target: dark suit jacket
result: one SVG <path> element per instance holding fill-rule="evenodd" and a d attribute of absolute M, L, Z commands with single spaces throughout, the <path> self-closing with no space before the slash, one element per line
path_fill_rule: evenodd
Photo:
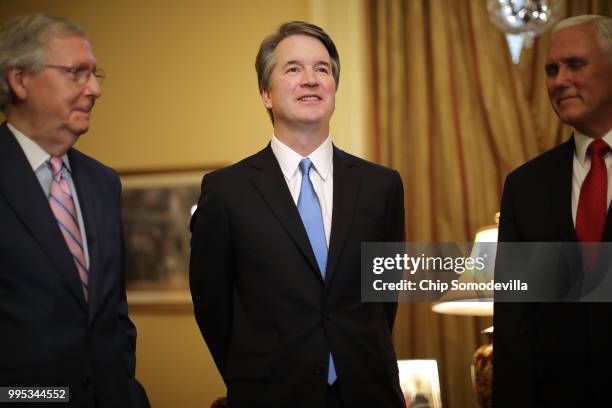
<path fill-rule="evenodd" d="M 70 386 L 70 407 L 112 408 L 147 405 L 146 395 L 134 378 L 136 329 L 128 318 L 124 282 L 122 229 L 119 203 L 120 183 L 115 172 L 72 148 L 68 154 L 84 221 L 90 258 L 89 283 L 89 303 L 85 302 L 76 267 L 40 184 L 20 146 L 5 124 L 0 124 L 0 131 L 0 286 L 0 386 Z"/>
<path fill-rule="evenodd" d="M 269 146 L 260 152 L 232 166 L 206 175 L 198 208 L 192 219 L 192 246 L 190 281 L 196 319 L 217 366 L 228 388 L 228 399 L 231 407 L 324 407 L 329 351 L 333 353 L 343 399 L 346 407 L 404 407 L 403 398 L 399 387 L 396 358 L 390 337 L 397 304 L 366 303 L 360 302 L 360 251 L 362 242 L 404 241 L 403 187 L 398 172 L 365 161 L 334 148 L 333 159 L 334 184 L 332 225 L 326 279 L 322 278 L 300 217 L 276 158 Z"/>
<path fill-rule="evenodd" d="M 494 371 L 493 394 L 494 407 L 537 407 L 598 406 L 596 402 L 609 400 L 608 381 L 609 366 L 612 362 L 612 308 L 609 303 L 496 303 L 494 318 Z M 573 158 L 575 145 L 572 139 L 519 167 L 507 177 L 502 198 L 499 238 L 499 242 L 573 242 L 577 240 L 572 218 L 571 203 Z M 612 241 L 612 219 L 609 213 L 603 241 Z"/>

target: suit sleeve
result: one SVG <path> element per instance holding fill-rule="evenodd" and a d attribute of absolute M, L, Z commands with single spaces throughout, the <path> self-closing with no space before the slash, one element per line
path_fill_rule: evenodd
<path fill-rule="evenodd" d="M 130 407 L 135 408 L 148 408 L 150 405 L 145 390 L 135 378 L 135 373 L 136 359 L 135 355 L 136 349 L 136 340 L 137 334 L 136 327 L 130 319 L 128 313 L 128 306 L 126 294 L 126 276 L 125 245 L 123 223 L 120 222 L 121 227 L 120 252 L 121 277 L 120 296 L 117 309 L 120 333 L 123 337 L 123 357 L 128 370 L 130 384 L 131 402 Z M 118 176 L 115 175 L 115 179 L 117 195 L 117 203 L 120 203 L 121 189 L 121 184 Z"/>
<path fill-rule="evenodd" d="M 218 369 L 223 378 L 232 327 L 233 279 L 235 267 L 235 263 L 232 249 L 228 215 L 224 206 L 219 186 L 216 179 L 209 174 L 204 177 L 202 185 L 202 192 L 197 209 L 192 218 L 190 227 L 192 232 L 191 245 L 190 272 L 190 286 L 196 321 Z"/>
<path fill-rule="evenodd" d="M 386 237 L 386 242 L 405 242 L 404 192 L 401 178 L 398 172 L 394 170 L 392 183 L 389 196 L 387 212 Z M 397 310 L 397 302 L 386 302 L 384 305 L 390 331 L 392 331 Z"/>
<path fill-rule="evenodd" d="M 494 352 L 493 407 L 535 407 L 535 376 L 533 363 L 535 356 L 533 350 L 534 317 L 536 305 L 531 303 L 494 302 Z M 513 187 L 512 175 L 506 179 L 502 199 L 498 241 L 502 243 L 521 242 L 523 238 L 516 217 L 516 205 L 521 203 L 525 198 L 519 196 Z M 509 270 L 503 270 L 504 266 L 513 264 L 503 258 L 517 255 L 503 244 L 498 246 L 498 250 L 496 262 L 496 278 L 504 280 L 502 276 L 511 277 L 513 272 Z"/>

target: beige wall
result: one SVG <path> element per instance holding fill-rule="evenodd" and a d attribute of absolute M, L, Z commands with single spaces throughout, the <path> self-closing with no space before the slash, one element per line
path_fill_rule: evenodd
<path fill-rule="evenodd" d="M 97 2 L 58 0 L 0 0 L 0 22 L 17 15 L 38 12 L 66 16 L 82 24 L 88 32 L 99 64 L 107 73 L 102 96 L 95 108 L 91 130 L 76 144 L 79 149 L 120 170 L 201 166 L 234 162 L 261 149 L 268 142 L 272 128 L 259 98 L 253 64 L 259 42 L 282 22 L 295 19 L 309 20 L 323 25 L 337 42 L 343 66 L 341 84 L 337 99 L 338 108 L 332 124 L 332 135 L 339 146 L 359 155 L 366 152 L 362 125 L 365 121 L 362 92 L 365 61 L 361 61 L 363 43 L 360 31 L 363 24 L 361 1 L 337 0 L 332 8 L 323 0 L 227 0 L 221 1 L 179 0 L 172 2 L 156 0 L 133 0 Z M 154 408 L 165 407 L 171 408 L 208 407 L 214 398 L 224 394 L 225 389 L 195 323 L 191 309 L 183 307 L 176 310 L 153 310 L 140 307 L 131 307 L 131 316 L 138 329 L 137 375 L 147 390 Z"/>
<path fill-rule="evenodd" d="M 159 312 L 141 310 L 131 311 L 131 317 L 138 329 L 137 376 L 147 391 L 153 408 L 168 407 L 166 408 L 193 407 L 208 408 L 214 399 L 225 394 L 225 387 L 202 338 L 191 311 L 186 310 Z"/>
<path fill-rule="evenodd" d="M 363 96 L 365 69 L 363 54 L 363 22 L 362 1 L 337 0 L 331 5 L 323 0 L 259 0 L 255 1 L 227 0 L 223 1 L 179 0 L 173 3 L 159 0 L 112 0 L 102 3 L 95 3 L 58 0 L 52 2 L 40 0 L 0 1 L 0 19 L 33 12 L 42 12 L 70 17 L 86 28 L 100 66 L 106 70 L 107 78 L 103 86 L 103 95 L 97 102 L 90 131 L 77 144 L 78 148 L 119 170 L 168 167 L 189 167 L 232 163 L 261 149 L 267 142 L 272 132 L 271 125 L 258 95 L 254 59 L 260 41 L 282 22 L 294 19 L 309 20 L 323 25 L 335 39 L 340 52 L 343 67 L 337 101 L 337 111 L 332 123 L 332 135 L 337 145 L 360 156 L 366 155 L 364 128 Z"/>
<path fill-rule="evenodd" d="M 271 126 L 259 98 L 253 64 L 259 41 L 282 21 L 308 18 L 307 0 L 221 1 L 179 0 L 172 2 L 157 0 L 143 0 L 94 2 L 28 0 L 24 1 L 10 1 L 2 6 L 4 14 L 13 15 L 37 11 L 66 16 L 80 22 L 87 30 L 100 66 L 106 70 L 107 78 L 103 87 L 103 95 L 96 105 L 91 129 L 76 146 L 117 169 L 149 168 L 229 163 L 254 152 L 264 146 L 271 133 Z"/>

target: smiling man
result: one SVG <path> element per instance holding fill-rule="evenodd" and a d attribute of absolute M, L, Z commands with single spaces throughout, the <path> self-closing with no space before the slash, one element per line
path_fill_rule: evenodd
<path fill-rule="evenodd" d="M 499 238 L 501 242 L 612 242 L 612 220 L 609 210 L 612 194 L 612 73 L 612 18 L 601 16 L 579 16 L 560 21 L 553 31 L 545 66 L 547 87 L 552 106 L 559 118 L 574 129 L 572 137 L 567 141 L 518 168 L 507 177 L 502 198 Z M 608 389 L 609 368 L 612 363 L 612 303 L 497 303 L 494 314 L 495 338 L 493 401 L 495 407 L 548 407 L 601 406 L 611 404 Z M 562 274 L 557 274 L 558 281 L 562 283 Z"/>
<path fill-rule="evenodd" d="M 390 338 L 397 304 L 363 303 L 360 299 L 360 251 L 362 242 L 404 241 L 403 188 L 397 172 L 347 154 L 334 146 L 330 138 L 330 120 L 334 110 L 340 70 L 339 56 L 333 41 L 320 27 L 302 22 L 290 22 L 262 42 L 256 61 L 260 94 L 273 123 L 274 131 L 270 144 L 260 152 L 232 166 L 206 175 L 198 208 L 191 221 L 192 239 L 190 282 L 196 319 L 215 362 L 227 386 L 229 407 L 405 407 L 399 384 L 396 358 Z"/>
<path fill-rule="evenodd" d="M 116 172 L 71 147 L 89 129 L 91 112 L 101 93 L 100 83 L 103 78 L 84 30 L 70 20 L 38 14 L 14 19 L 0 26 L 0 108 L 8 121 L 0 125 L 0 324 L 0 387 L 68 387 L 63 406 L 86 408 L 147 407 L 147 396 L 134 378 L 136 329 L 128 318 L 124 280 L 122 233 L 119 199 L 120 185 Z"/>

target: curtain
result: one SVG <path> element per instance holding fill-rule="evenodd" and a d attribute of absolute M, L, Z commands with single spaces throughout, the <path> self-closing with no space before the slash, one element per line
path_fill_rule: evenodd
<path fill-rule="evenodd" d="M 512 169 L 569 137 L 570 130 L 561 124 L 550 107 L 545 86 L 544 63 L 549 35 L 537 38 L 532 48 L 523 52 L 519 66 L 512 63 L 504 35 L 490 22 L 485 0 L 368 0 L 366 4 L 370 81 L 371 150 L 374 160 L 399 170 L 404 183 L 407 240 L 417 242 L 471 242 L 478 227 L 492 224 L 494 215 L 499 209 L 503 180 Z M 476 407 L 469 367 L 474 350 L 485 340 L 480 331 L 492 324 L 492 319 L 439 315 L 432 312 L 430 303 L 402 303 L 399 308 L 394 330 L 394 341 L 399 358 L 433 358 L 438 361 L 444 407 Z M 605 0 L 571 0 L 565 7 L 564 16 L 595 13 L 609 15 L 610 7 Z"/>

